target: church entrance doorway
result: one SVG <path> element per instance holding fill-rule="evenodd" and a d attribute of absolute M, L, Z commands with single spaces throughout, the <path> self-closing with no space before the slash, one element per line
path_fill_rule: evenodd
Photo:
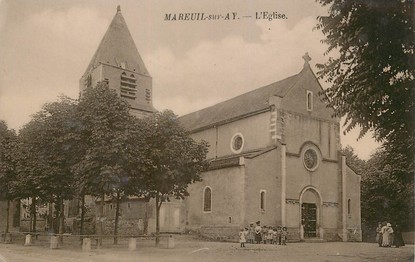
<path fill-rule="evenodd" d="M 302 209 L 302 216 L 301 220 L 304 228 L 304 236 L 305 238 L 309 238 L 316 237 L 317 235 L 317 207 L 315 203 L 303 203 L 301 207 Z"/>
<path fill-rule="evenodd" d="M 308 186 L 301 191 L 300 198 L 300 218 L 301 238 L 316 238 L 321 237 L 320 218 L 321 212 L 321 198 L 319 193 L 316 188 L 312 187 L 313 186 Z"/>

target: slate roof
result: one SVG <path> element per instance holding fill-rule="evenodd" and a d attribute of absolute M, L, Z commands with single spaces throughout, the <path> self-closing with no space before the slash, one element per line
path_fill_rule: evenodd
<path fill-rule="evenodd" d="M 264 148 L 247 152 L 241 154 L 235 155 L 225 156 L 213 159 L 210 159 L 209 170 L 221 169 L 224 168 L 228 167 L 239 166 L 240 165 L 239 160 L 240 157 L 243 157 L 247 159 L 252 159 L 269 152 L 277 148 L 277 146 L 273 146 L 265 148 Z"/>
<path fill-rule="evenodd" d="M 98 47 L 87 68 L 84 75 L 89 74 L 90 71 L 101 63 L 108 64 L 113 66 L 120 67 L 122 62 L 126 62 L 126 69 L 145 75 L 149 75 L 144 63 L 138 51 L 124 19 L 121 13 L 120 7 L 118 5 L 117 11 L 114 17 Z"/>
<path fill-rule="evenodd" d="M 303 71 L 298 74 L 279 81 L 246 93 L 220 103 L 186 115 L 181 116 L 179 119 L 183 127 L 190 131 L 194 131 L 230 121 L 236 118 L 254 113 L 259 111 L 268 109 L 269 105 L 268 101 L 271 96 L 275 96 L 284 97 L 292 86 L 298 81 Z"/>

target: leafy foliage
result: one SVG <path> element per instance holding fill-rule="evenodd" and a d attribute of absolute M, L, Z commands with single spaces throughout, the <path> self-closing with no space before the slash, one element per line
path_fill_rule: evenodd
<path fill-rule="evenodd" d="M 147 199 L 155 198 L 157 206 L 157 218 L 162 202 L 169 201 L 169 197 L 183 198 L 188 195 L 187 188 L 189 184 L 201 180 L 200 174 L 207 166 L 206 155 L 208 151 L 207 142 L 196 143 L 180 125 L 176 115 L 170 111 L 159 112 L 145 119 L 138 119 L 130 115 L 128 104 L 104 83 L 99 83 L 95 88 L 86 88 L 79 102 L 63 97 L 57 102 L 45 104 L 40 112 L 34 115 L 31 121 L 20 130 L 19 138 L 9 153 L 15 164 L 16 176 L 11 186 L 13 194 L 21 198 L 32 197 L 32 211 L 37 200 L 56 202 L 57 211 L 62 210 L 63 200 L 73 198 L 76 194 L 82 197 L 90 195 L 102 197 L 111 196 L 117 203 L 116 221 L 114 231 L 116 235 L 120 201 L 129 195 L 137 195 Z M 0 170 L 0 183 L 6 176 L 4 170 L 13 170 L 5 164 L 6 155 L 2 152 L 7 152 L 4 141 L 12 141 L 13 134 L 4 123 L 0 121 L 0 145 L 2 150 Z M 63 216 L 60 216 L 60 224 L 63 228 Z"/>
<path fill-rule="evenodd" d="M 334 52 L 339 52 L 338 58 L 329 58 L 325 64 L 318 65 L 320 77 L 325 79 L 333 85 L 325 91 L 328 98 L 328 102 L 335 110 L 337 116 L 346 116 L 346 132 L 357 126 L 361 127 L 361 137 L 369 130 L 374 130 L 375 138 L 391 149 L 386 151 L 399 155 L 402 165 L 413 170 L 413 162 L 415 137 L 414 118 L 415 113 L 414 86 L 415 69 L 414 48 L 415 31 L 414 26 L 414 11 L 413 0 L 352 0 L 348 1 L 338 0 L 317 0 L 322 6 L 330 5 L 328 16 L 319 16 L 317 28 L 321 30 L 327 38 L 321 42 L 328 44 L 327 54 Z"/>
<path fill-rule="evenodd" d="M 363 238 L 372 242 L 375 238 L 375 230 L 377 223 L 387 221 L 392 223 L 401 225 L 404 230 L 410 230 L 413 228 L 414 216 L 414 201 L 413 197 L 414 179 L 412 175 L 407 173 L 407 170 L 397 169 L 395 165 L 390 165 L 387 160 L 389 153 L 383 149 L 379 149 L 371 157 L 368 161 L 361 160 L 354 152 L 351 147 L 347 147 L 341 151 L 346 157 L 348 166 L 352 168 L 357 174 L 361 175 L 361 201 Z"/>
<path fill-rule="evenodd" d="M 154 113 L 152 116 L 142 120 L 142 127 L 146 145 L 144 156 L 146 162 L 142 163 L 142 167 L 137 177 L 138 179 L 135 185 L 142 194 L 153 198 L 158 195 L 163 201 L 168 200 L 168 196 L 172 196 L 181 199 L 188 195 L 187 188 L 189 184 L 201 180 L 200 174 L 207 166 L 206 157 L 208 149 L 207 142 L 203 141 L 199 143 L 195 142 L 181 126 L 176 116 L 172 111 L 166 110 L 166 111 Z"/>
<path fill-rule="evenodd" d="M 366 163 L 366 162 L 358 157 L 355 153 L 353 148 L 349 146 L 345 147 L 347 148 L 342 148 L 341 151 L 342 154 L 346 156 L 346 162 L 349 167 L 353 169 L 352 170 L 356 172 L 356 174 L 361 175 L 361 176 L 365 173 Z"/>
<path fill-rule="evenodd" d="M 159 233 L 159 214 L 160 208 L 163 202 L 170 201 L 170 197 L 181 199 L 188 195 L 187 189 L 189 184 L 196 182 L 201 180 L 201 172 L 207 168 L 208 163 L 206 157 L 208 150 L 208 146 L 207 142 L 203 141 L 199 143 L 193 140 L 180 124 L 176 115 L 171 111 L 167 110 L 162 112 L 157 112 L 145 119 L 140 121 L 141 128 L 143 131 L 144 141 L 146 145 L 143 149 L 143 157 L 139 166 L 140 168 L 131 179 L 131 185 L 135 194 L 149 198 L 155 198 L 156 206 L 156 233 Z M 156 245 L 158 242 L 158 238 L 156 238 Z"/>
<path fill-rule="evenodd" d="M 129 112 L 128 104 L 120 98 L 114 90 L 110 90 L 106 83 L 100 83 L 94 88 L 87 88 L 83 94 L 78 106 L 78 113 L 80 121 L 81 131 L 80 130 L 83 147 L 83 152 L 82 159 L 73 167 L 76 174 L 77 188 L 84 194 L 89 194 L 97 196 L 104 194 L 110 193 L 115 189 L 121 189 L 128 181 L 128 170 L 129 159 L 126 152 L 129 145 L 131 126 L 133 120 Z"/>
<path fill-rule="evenodd" d="M 357 126 L 361 127 L 360 138 L 369 130 L 374 131 L 374 137 L 382 144 L 382 148 L 366 163 L 362 177 L 362 223 L 368 225 L 375 225 L 379 221 L 387 220 L 403 224 L 408 229 L 414 225 L 410 221 L 414 218 L 413 203 L 413 181 L 415 146 L 415 132 L 414 123 L 415 110 L 414 87 L 415 72 L 414 53 L 415 37 L 413 0 L 352 0 L 348 1 L 338 0 L 317 0 L 322 6 L 329 6 L 329 14 L 318 18 L 317 29 L 321 30 L 326 37 L 322 42 L 328 45 L 327 53 L 339 52 L 336 58 L 330 57 L 326 63 L 318 65 L 320 77 L 331 83 L 331 87 L 325 90 L 329 106 L 334 108 L 336 116 L 345 116 L 346 133 Z M 360 163 L 357 168 L 361 169 Z"/>
<path fill-rule="evenodd" d="M 21 197 L 30 197 L 37 196 L 48 201 L 55 202 L 57 198 L 64 199 L 70 199 L 73 195 L 73 175 L 71 171 L 72 165 L 76 162 L 78 154 L 76 145 L 79 138 L 77 134 L 78 125 L 75 120 L 75 116 L 76 102 L 66 97 L 61 97 L 60 101 L 45 104 L 40 112 L 34 115 L 31 121 L 20 130 L 19 139 L 19 146 L 15 153 L 18 160 L 18 183 L 15 188 L 20 194 Z"/>
<path fill-rule="evenodd" d="M 364 174 L 362 178 L 362 222 L 367 225 L 376 226 L 377 222 L 382 221 L 388 221 L 402 225 L 404 229 L 409 230 L 413 228 L 414 216 L 414 203 L 413 199 L 414 177 L 411 175 L 408 176 L 405 170 L 396 169 L 385 161 L 387 154 L 382 150 L 378 150 L 367 162 Z"/>
<path fill-rule="evenodd" d="M 7 125 L 5 121 L 0 120 L 0 193 L 0 198 L 11 200 L 16 196 L 13 193 L 12 185 L 16 182 L 16 176 L 15 161 L 13 157 L 13 151 L 16 146 L 17 140 L 17 136 L 14 130 L 10 130 Z"/>

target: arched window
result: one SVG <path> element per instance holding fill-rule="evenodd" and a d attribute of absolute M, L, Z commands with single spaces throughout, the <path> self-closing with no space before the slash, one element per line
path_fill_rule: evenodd
<path fill-rule="evenodd" d="M 307 89 L 307 98 L 306 96 L 307 104 L 307 111 L 312 111 L 313 109 L 313 93 L 312 91 L 308 91 Z"/>
<path fill-rule="evenodd" d="M 347 207 L 347 211 L 349 216 L 351 215 L 351 199 L 348 199 Z"/>
<path fill-rule="evenodd" d="M 205 212 L 211 212 L 212 208 L 212 192 L 210 187 L 205 187 L 203 195 L 203 203 L 204 201 L 203 210 Z"/>
<path fill-rule="evenodd" d="M 266 196 L 266 192 L 265 190 L 261 190 L 260 193 L 260 211 L 263 212 L 265 211 L 265 206 Z"/>

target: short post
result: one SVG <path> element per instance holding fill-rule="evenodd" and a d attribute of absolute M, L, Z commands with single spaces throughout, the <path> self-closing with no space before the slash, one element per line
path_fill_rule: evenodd
<path fill-rule="evenodd" d="M 174 240 L 174 239 L 173 235 L 170 235 L 167 240 L 167 248 L 169 249 L 173 249 L 175 245 Z"/>
<path fill-rule="evenodd" d="M 82 243 L 82 251 L 88 252 L 91 251 L 91 239 L 89 238 L 83 238 Z"/>
<path fill-rule="evenodd" d="M 4 242 L 5 244 L 9 244 L 12 243 L 12 238 L 11 233 L 6 233 L 5 236 Z"/>
<path fill-rule="evenodd" d="M 135 251 L 136 249 L 136 238 L 129 238 L 128 247 L 129 250 L 131 251 Z"/>
<path fill-rule="evenodd" d="M 96 240 L 97 245 L 97 249 L 101 249 L 102 247 L 102 237 L 98 237 Z"/>
<path fill-rule="evenodd" d="M 58 237 L 56 236 L 51 236 L 50 239 L 50 249 L 57 249 L 58 247 Z"/>
<path fill-rule="evenodd" d="M 23 245 L 28 246 L 32 245 L 32 236 L 31 234 L 27 234 L 25 238 L 25 244 Z"/>

